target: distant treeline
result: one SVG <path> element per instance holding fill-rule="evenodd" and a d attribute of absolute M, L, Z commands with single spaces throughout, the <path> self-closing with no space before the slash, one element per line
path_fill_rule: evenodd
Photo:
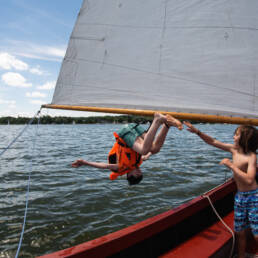
<path fill-rule="evenodd" d="M 83 117 L 75 117 L 57 116 L 55 117 L 47 116 L 48 115 L 40 117 L 40 124 L 85 124 L 106 123 L 146 123 L 152 120 L 152 117 L 130 116 L 126 115 L 116 116 L 105 116 Z M 27 124 L 31 119 L 32 118 L 26 117 L 0 117 L 0 124 Z M 38 119 L 33 120 L 33 124 L 37 124 L 38 123 Z"/>

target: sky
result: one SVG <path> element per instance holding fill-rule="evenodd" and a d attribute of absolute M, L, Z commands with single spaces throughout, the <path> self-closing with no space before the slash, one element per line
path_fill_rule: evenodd
<path fill-rule="evenodd" d="M 62 61 L 65 54 L 69 39 L 83 0 L 0 0 L 1 5 L 0 30 L 0 116 L 23 116 L 32 117 L 40 108 L 42 104 L 47 104 L 51 103 L 55 85 L 57 80 Z M 59 115 L 66 116 L 85 116 L 94 115 L 94 113 L 46 109 L 42 110 L 43 115 L 48 115 L 55 116 Z"/>

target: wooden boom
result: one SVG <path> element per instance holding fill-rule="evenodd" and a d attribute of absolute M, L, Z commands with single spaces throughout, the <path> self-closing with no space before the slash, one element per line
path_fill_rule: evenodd
<path fill-rule="evenodd" d="M 169 114 L 178 119 L 185 120 L 189 120 L 202 122 L 217 123 L 242 124 L 246 124 L 251 125 L 258 126 L 258 118 L 250 118 L 238 117 L 226 116 L 212 115 L 206 114 L 188 113 L 170 112 L 166 111 L 152 110 L 145 110 L 123 109 L 118 108 L 96 107 L 81 106 L 59 105 L 47 104 L 40 107 L 43 108 L 57 109 L 72 110 L 81 111 L 98 112 L 105 113 L 126 114 L 130 115 L 149 116 L 153 116 L 154 112 L 159 112 L 163 114 Z"/>

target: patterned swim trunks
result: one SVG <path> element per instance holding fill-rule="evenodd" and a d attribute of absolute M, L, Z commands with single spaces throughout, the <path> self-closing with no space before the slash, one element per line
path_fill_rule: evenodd
<path fill-rule="evenodd" d="M 121 137 L 126 143 L 130 148 L 132 147 L 137 137 L 142 135 L 146 130 L 140 125 L 135 123 L 131 123 L 123 126 L 118 132 L 119 137 Z"/>
<path fill-rule="evenodd" d="M 234 213 L 234 227 L 236 232 L 239 232 L 250 227 L 254 235 L 258 235 L 258 189 L 254 190 L 245 192 L 237 192 L 235 196 Z"/>

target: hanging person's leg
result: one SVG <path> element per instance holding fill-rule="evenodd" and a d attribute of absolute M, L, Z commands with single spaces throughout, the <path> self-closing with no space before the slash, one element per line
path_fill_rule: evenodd
<path fill-rule="evenodd" d="M 143 137 L 137 137 L 132 147 L 133 150 L 142 155 L 145 155 L 149 153 L 152 149 L 155 137 L 160 125 L 164 124 L 163 128 L 162 129 L 161 134 L 157 143 L 160 148 L 163 144 L 168 130 L 164 126 L 166 127 L 165 123 L 169 126 L 175 126 L 181 130 L 182 129 L 182 125 L 180 121 L 168 115 L 166 116 L 159 113 L 155 113 L 153 121 L 147 133 L 143 135 L 141 136 Z"/>
<path fill-rule="evenodd" d="M 181 122 L 173 117 L 169 115 L 166 115 L 166 120 L 167 120 L 165 124 L 164 123 L 159 133 L 155 139 L 155 141 L 154 141 L 151 149 L 151 153 L 154 154 L 158 153 L 162 147 L 164 143 L 170 126 L 173 126 L 181 130 L 183 129 L 183 126 Z"/>

